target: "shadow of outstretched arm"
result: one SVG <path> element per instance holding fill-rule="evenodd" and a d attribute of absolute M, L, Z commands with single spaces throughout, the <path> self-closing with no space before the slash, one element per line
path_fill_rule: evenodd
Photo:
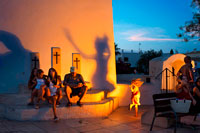
<path fill-rule="evenodd" d="M 66 29 L 64 30 L 67 40 L 68 38 L 68 40 L 76 50 L 80 53 L 82 57 L 89 59 L 95 59 L 95 55 L 90 55 L 86 54 L 79 49 L 77 44 L 73 41 L 72 37 L 68 29 Z"/>

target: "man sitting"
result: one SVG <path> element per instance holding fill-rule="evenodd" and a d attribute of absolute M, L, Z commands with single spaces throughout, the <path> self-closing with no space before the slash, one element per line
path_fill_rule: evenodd
<path fill-rule="evenodd" d="M 64 83 L 65 89 L 65 91 L 68 102 L 66 106 L 68 107 L 72 105 L 70 98 L 72 98 L 72 96 L 78 96 L 79 98 L 78 102 L 77 100 L 77 105 L 80 106 L 82 106 L 81 100 L 86 93 L 87 91 L 87 87 L 84 81 L 82 76 L 81 75 L 76 73 L 76 71 L 75 67 L 71 67 L 70 69 L 70 73 L 65 75 L 63 85 Z"/>

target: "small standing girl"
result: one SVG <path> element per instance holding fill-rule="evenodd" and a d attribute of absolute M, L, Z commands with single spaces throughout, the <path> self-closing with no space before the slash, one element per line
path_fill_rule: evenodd
<path fill-rule="evenodd" d="M 141 87 L 144 82 L 140 80 L 142 79 L 139 78 L 131 81 L 131 87 L 130 85 L 132 93 L 131 99 L 130 110 L 131 110 L 134 105 L 135 107 L 135 114 L 137 118 L 138 110 L 138 105 L 140 105 L 140 94 L 139 87 Z"/>
<path fill-rule="evenodd" d="M 54 117 L 54 121 L 58 121 L 59 120 L 56 113 L 56 105 L 59 105 L 60 103 L 60 101 L 62 97 L 62 93 L 61 89 L 62 85 L 60 76 L 58 76 L 56 70 L 54 68 L 50 68 L 48 74 L 48 87 L 46 91 L 47 92 L 47 96 L 49 100 L 49 102 L 53 104 L 53 108 L 51 109 L 53 109 Z"/>

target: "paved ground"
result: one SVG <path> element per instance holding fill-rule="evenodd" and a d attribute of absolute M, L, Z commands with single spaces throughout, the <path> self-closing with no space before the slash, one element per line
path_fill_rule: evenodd
<path fill-rule="evenodd" d="M 56 123 L 52 121 L 47 121 L 29 122 L 25 122 L 11 121 L 3 119 L 0 119 L 0 132 L 15 133 L 32 132 L 36 133 L 41 132 L 59 132 L 63 133 L 67 132 L 72 133 L 102 133 L 100 132 L 107 133 L 119 132 L 124 133 L 128 132 L 139 133 L 145 133 L 149 132 L 149 126 L 147 125 L 142 125 L 140 121 L 141 114 L 146 111 L 151 107 L 147 106 L 141 106 L 139 109 L 140 115 L 137 117 L 134 116 L 134 111 L 130 111 L 129 112 L 128 107 L 121 107 L 119 108 L 108 117 L 104 118 L 96 118 L 80 119 L 60 120 L 60 121 Z M 152 133 L 173 133 L 173 128 L 164 129 L 162 128 L 154 127 Z M 187 133 L 200 132 L 200 130 L 194 130 L 186 128 L 178 128 L 178 133 Z M 192 119 L 187 117 L 184 121 L 188 122 Z M 196 122 L 198 124 L 200 124 L 200 119 L 198 118 Z"/>

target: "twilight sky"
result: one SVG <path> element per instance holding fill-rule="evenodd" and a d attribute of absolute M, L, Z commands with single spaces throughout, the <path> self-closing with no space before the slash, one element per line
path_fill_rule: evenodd
<path fill-rule="evenodd" d="M 200 42 L 196 41 L 187 42 L 183 42 L 180 38 L 177 38 L 176 34 L 180 32 L 179 27 L 185 23 L 185 21 L 188 21 L 192 19 L 192 9 L 190 6 L 192 0 L 113 0 L 113 10 L 114 32 L 114 40 L 118 45 L 119 48 L 127 50 L 133 49 L 137 53 L 139 48 L 139 43 L 141 43 L 140 49 L 144 51 L 152 49 L 157 50 L 162 49 L 165 53 L 170 51 L 170 49 L 178 50 L 179 53 L 183 53 L 188 51 L 192 51 L 195 47 L 199 51 Z"/>

